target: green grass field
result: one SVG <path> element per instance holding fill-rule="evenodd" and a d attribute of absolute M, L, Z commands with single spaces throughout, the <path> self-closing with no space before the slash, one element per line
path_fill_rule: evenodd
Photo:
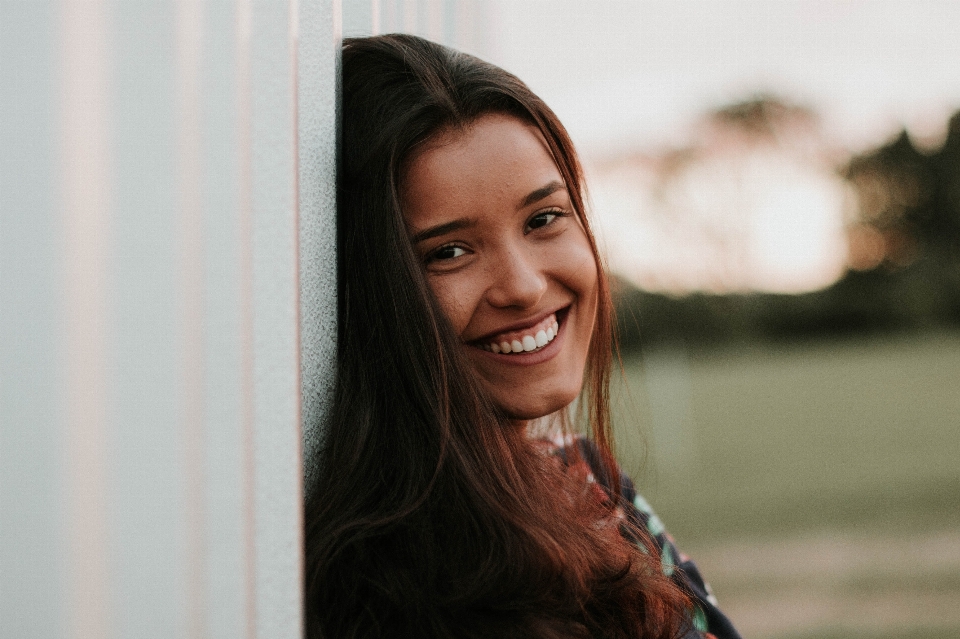
<path fill-rule="evenodd" d="M 625 379 L 614 392 L 618 456 L 678 541 L 699 563 L 726 608 L 748 637 L 884 639 L 888 637 L 960 637 L 960 334 L 943 334 L 854 341 L 819 342 L 786 346 L 750 345 L 691 355 L 680 348 L 652 350 L 627 359 Z"/>

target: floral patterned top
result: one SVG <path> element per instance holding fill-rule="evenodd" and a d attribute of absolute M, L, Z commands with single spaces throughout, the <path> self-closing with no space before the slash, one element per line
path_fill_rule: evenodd
<path fill-rule="evenodd" d="M 636 527 L 647 530 L 659 550 L 663 572 L 685 591 L 690 594 L 694 604 L 689 631 L 684 635 L 684 639 L 741 639 L 740 635 L 729 620 L 719 609 L 710 588 L 691 559 L 677 549 L 673 539 L 666 531 L 662 522 L 642 496 L 637 493 L 632 480 L 617 468 L 620 475 L 622 517 L 629 519 Z M 559 437 L 549 440 L 548 452 L 558 455 L 568 466 L 579 456 L 577 464 L 587 466 L 576 469 L 586 477 L 588 482 L 596 483 L 608 492 L 612 489 L 611 484 L 604 475 L 598 449 L 592 441 L 582 437 Z M 575 446 L 580 455 L 570 455 Z"/>

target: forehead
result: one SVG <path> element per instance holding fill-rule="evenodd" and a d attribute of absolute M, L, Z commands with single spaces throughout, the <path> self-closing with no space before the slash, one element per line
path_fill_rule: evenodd
<path fill-rule="evenodd" d="M 432 218 L 447 216 L 479 215 L 508 206 L 517 207 L 529 193 L 553 181 L 563 181 L 542 134 L 536 127 L 512 116 L 500 114 L 490 114 L 481 117 L 463 130 L 448 130 L 439 134 L 409 160 L 402 180 L 401 191 L 404 217 L 409 225 L 420 228 L 434 222 Z"/>

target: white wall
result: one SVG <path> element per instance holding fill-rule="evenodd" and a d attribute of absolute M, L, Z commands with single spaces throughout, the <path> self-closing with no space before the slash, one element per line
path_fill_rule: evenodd
<path fill-rule="evenodd" d="M 0 0 L 0 637 L 124 638 L 129 637 L 296 637 L 301 635 L 301 437 L 315 447 L 328 389 L 335 335 L 334 234 L 335 60 L 338 49 L 339 9 L 336 0 L 139 0 Z"/>
<path fill-rule="evenodd" d="M 486 58 L 490 57 L 493 40 L 491 32 L 497 3 L 491 0 L 343 0 L 343 33 L 344 37 L 400 32 L 414 34 Z"/>

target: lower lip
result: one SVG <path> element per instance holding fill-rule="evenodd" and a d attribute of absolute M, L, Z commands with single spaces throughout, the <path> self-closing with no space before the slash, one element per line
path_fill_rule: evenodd
<path fill-rule="evenodd" d="M 529 366 L 539 364 L 547 361 L 556 356 L 561 347 L 561 342 L 564 338 L 565 334 L 566 316 L 563 322 L 559 324 L 558 332 L 554 339 L 541 349 L 536 351 L 512 354 L 494 353 L 472 345 L 471 348 L 475 349 L 480 355 L 488 357 L 499 363 L 521 366 Z"/>

